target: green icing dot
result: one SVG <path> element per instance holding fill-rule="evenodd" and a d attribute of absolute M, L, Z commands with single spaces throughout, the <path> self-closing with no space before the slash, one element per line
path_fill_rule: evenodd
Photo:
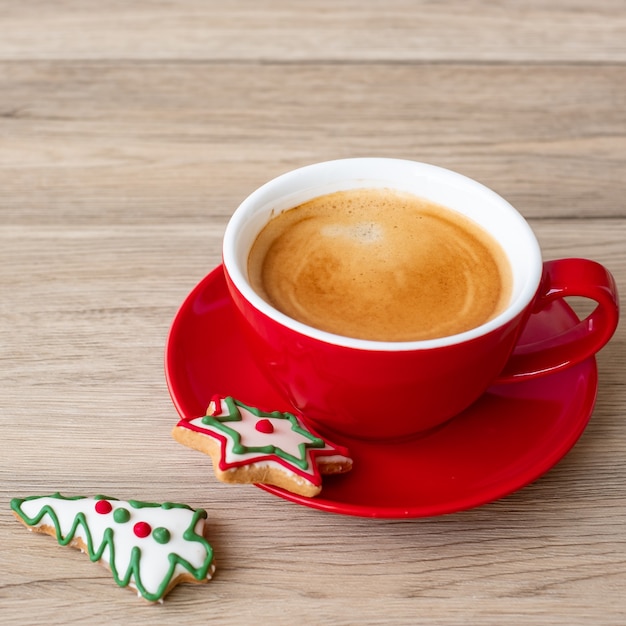
<path fill-rule="evenodd" d="M 120 523 L 124 523 L 128 522 L 130 518 L 130 514 L 128 510 L 124 508 L 116 508 L 113 514 L 114 521 Z"/>
<path fill-rule="evenodd" d="M 169 542 L 170 538 L 170 534 L 169 530 L 163 527 L 159 527 L 154 529 L 152 534 L 155 540 L 156 541 L 161 544 L 165 544 Z"/>

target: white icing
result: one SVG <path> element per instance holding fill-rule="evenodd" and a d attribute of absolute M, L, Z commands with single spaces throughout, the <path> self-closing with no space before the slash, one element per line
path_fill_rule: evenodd
<path fill-rule="evenodd" d="M 112 564 L 109 546 L 104 550 L 101 560 L 116 570 L 119 579 L 124 579 L 131 562 L 131 551 L 135 546 L 140 548 L 139 572 L 142 583 L 147 592 L 156 595 L 170 567 L 169 554 L 175 553 L 189 562 L 193 568 L 201 568 L 207 557 L 207 548 L 202 542 L 184 540 L 183 534 L 191 524 L 194 512 L 187 508 L 172 508 L 150 507 L 134 508 L 126 501 L 108 500 L 114 509 L 109 513 L 101 514 L 96 511 L 96 498 L 69 499 L 44 496 L 26 500 L 19 507 L 24 514 L 32 519 L 47 505 L 54 510 L 58 519 L 61 534 L 64 539 L 71 530 L 77 515 L 83 512 L 92 538 L 93 551 L 98 552 L 102 545 L 105 531 L 109 528 L 113 529 L 114 560 Z M 166 527 L 170 534 L 170 540 L 164 544 L 158 543 L 152 535 L 142 538 L 136 536 L 133 529 L 135 524 L 140 521 L 148 523 L 152 530 L 159 527 Z M 124 523 L 115 522 L 113 515 L 117 508 L 125 508 L 130 514 L 130 520 Z M 88 545 L 87 535 L 82 524 L 78 524 L 74 536 Z M 56 527 L 53 520 L 47 512 L 35 526 L 46 525 Z M 194 529 L 202 537 L 205 519 L 199 518 Z M 177 563 L 172 580 L 187 570 Z M 207 580 L 211 577 L 214 568 L 212 565 L 207 572 Z M 132 577 L 129 586 L 138 589 Z"/>

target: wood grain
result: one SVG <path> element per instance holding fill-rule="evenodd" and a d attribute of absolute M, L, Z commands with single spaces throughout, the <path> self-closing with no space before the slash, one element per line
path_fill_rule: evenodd
<path fill-rule="evenodd" d="M 346 156 L 394 156 L 431 162 L 466 173 L 506 196 L 525 216 L 625 216 L 626 122 L 626 72 L 623 66 L 596 67 L 443 65 L 370 65 L 366 73 L 355 65 L 244 65 L 166 63 L 146 66 L 140 63 L 32 63 L 0 63 L 0 187 L 0 208 L 15 221 L 55 219 L 49 207 L 63 206 L 59 213 L 80 221 L 109 220 L 127 222 L 154 218 L 163 219 L 227 217 L 249 192 L 266 180 L 289 169 L 312 162 Z M 142 204 L 142 211 L 128 210 L 136 203 Z"/>
<path fill-rule="evenodd" d="M 359 63 L 374 61 L 465 61 L 469 59 L 490 62 L 622 62 L 626 60 L 626 16 L 622 0 L 604 0 L 594 3 L 572 0 L 547 3 L 537 0 L 521 2 L 402 0 L 341 0 L 310 0 L 305 3 L 286 0 L 231 0 L 227 2 L 192 0 L 173 0 L 126 2 L 119 0 L 107 1 L 105 9 L 97 0 L 60 0 L 52 4 L 43 0 L 3 1 L 3 35 L 0 41 L 0 59 L 57 59 L 228 60 L 292 62 L 347 61 Z"/>
<path fill-rule="evenodd" d="M 475 177 L 504 195 L 529 219 L 547 258 L 582 256 L 600 260 L 614 273 L 623 297 L 626 280 L 626 10 L 619 0 L 538 2 L 314 1 L 305 3 L 236 1 L 45 2 L 0 0 L 0 517 L 0 615 L 8 624 L 153 623 L 370 624 L 613 626 L 626 622 L 626 430 L 626 333 L 622 326 L 598 356 L 599 382 L 597 405 L 587 430 L 572 451 L 546 475 L 513 495 L 476 509 L 432 519 L 374 520 L 329 515 L 287 503 L 255 488 L 217 484 L 205 458 L 174 443 L 169 433 L 177 417 L 163 378 L 163 352 L 170 323 L 185 295 L 219 261 L 223 228 L 236 205 L 257 186 L 288 169 L 323 159 L 362 155 L 394 156 L 435 162 Z M 219 571 L 207 587 L 179 587 L 161 607 L 147 607 L 79 553 L 27 532 L 10 514 L 9 498 L 58 491 L 70 494 L 108 493 L 123 498 L 184 501 L 207 509 Z"/>

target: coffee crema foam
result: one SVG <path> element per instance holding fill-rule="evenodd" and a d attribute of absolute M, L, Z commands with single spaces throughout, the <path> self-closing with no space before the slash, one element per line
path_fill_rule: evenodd
<path fill-rule="evenodd" d="M 386 189 L 355 189 L 321 196 L 273 217 L 258 235 L 249 255 L 248 270 L 252 286 L 261 297 L 281 312 L 307 325 L 342 336 L 379 341 L 412 341 L 444 337 L 472 329 L 490 320 L 507 307 L 511 291 L 511 271 L 505 253 L 493 237 L 468 218 L 454 211 L 415 196 Z"/>

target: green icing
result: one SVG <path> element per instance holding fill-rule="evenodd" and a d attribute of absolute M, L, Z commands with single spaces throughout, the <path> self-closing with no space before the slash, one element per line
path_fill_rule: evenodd
<path fill-rule="evenodd" d="M 147 508 L 162 508 L 166 510 L 176 508 L 182 509 L 193 510 L 192 507 L 185 504 L 169 502 L 165 502 L 160 504 L 158 503 L 149 502 L 137 500 L 128 500 L 129 505 L 136 509 Z"/>
<path fill-rule="evenodd" d="M 130 512 L 126 509 L 121 507 L 114 510 L 113 515 L 114 521 L 118 523 L 127 523 L 130 519 Z"/>
<path fill-rule="evenodd" d="M 159 508 L 161 505 L 157 503 L 141 501 L 139 500 L 134 500 L 132 499 L 127 501 L 130 506 L 137 509 L 146 508 Z"/>
<path fill-rule="evenodd" d="M 155 540 L 160 544 L 165 544 L 169 542 L 171 537 L 170 533 L 168 529 L 163 527 L 158 527 L 153 530 L 152 535 Z"/>
<path fill-rule="evenodd" d="M 160 600 L 170 584 L 177 565 L 181 564 L 197 581 L 206 578 L 213 559 L 213 549 L 204 537 L 196 533 L 194 529 L 199 519 L 207 517 L 206 511 L 202 509 L 193 510 L 185 504 L 179 506 L 193 511 L 191 522 L 183 534 L 183 538 L 187 541 L 200 543 L 204 547 L 206 554 L 202 565 L 196 569 L 184 558 L 174 552 L 168 555 L 169 567 L 156 592 L 150 592 L 142 585 L 140 568 L 141 550 L 136 546 L 132 548 L 128 570 L 124 573 L 118 572 L 115 566 L 115 546 L 112 528 L 105 529 L 101 546 L 95 546 L 85 516 L 82 512 L 77 513 L 70 530 L 64 538 L 62 534 L 58 517 L 54 509 L 48 504 L 44 505 L 36 515 L 31 518 L 21 510 L 21 505 L 26 501 L 49 497 L 61 500 L 75 500 L 86 499 L 85 496 L 66 497 L 57 492 L 49 496 L 32 496 L 25 498 L 12 498 L 10 505 L 12 510 L 29 526 L 36 526 L 47 513 L 55 526 L 56 537 L 59 544 L 65 546 L 72 541 L 79 526 L 84 528 L 88 555 L 92 563 L 100 560 L 108 546 L 110 553 L 110 568 L 115 582 L 122 587 L 128 586 L 132 579 L 140 595 L 150 601 Z M 163 505 L 153 503 L 138 503 L 142 506 L 159 507 Z"/>
<path fill-rule="evenodd" d="M 95 501 L 96 500 L 103 500 L 118 501 L 118 498 L 116 498 L 100 494 L 94 496 Z M 83 496 L 80 496 L 71 498 L 69 497 L 64 499 L 80 499 L 85 497 Z M 60 497 L 60 494 L 56 494 L 54 495 L 59 495 Z"/>
<path fill-rule="evenodd" d="M 303 470 L 308 469 L 309 465 L 307 458 L 307 448 L 324 448 L 326 442 L 301 426 L 296 416 L 290 413 L 277 411 L 265 412 L 245 404 L 229 396 L 223 399 L 228 408 L 228 415 L 213 416 L 207 415 L 202 418 L 203 424 L 212 426 L 228 435 L 233 441 L 233 453 L 238 454 L 254 453 L 267 454 L 273 454 L 293 464 Z M 228 426 L 228 422 L 235 422 L 243 420 L 238 407 L 244 408 L 258 418 L 269 418 L 285 420 L 291 422 L 291 429 L 309 440 L 298 444 L 299 458 L 274 445 L 256 446 L 246 446 L 241 443 L 241 436 L 235 429 Z"/>

